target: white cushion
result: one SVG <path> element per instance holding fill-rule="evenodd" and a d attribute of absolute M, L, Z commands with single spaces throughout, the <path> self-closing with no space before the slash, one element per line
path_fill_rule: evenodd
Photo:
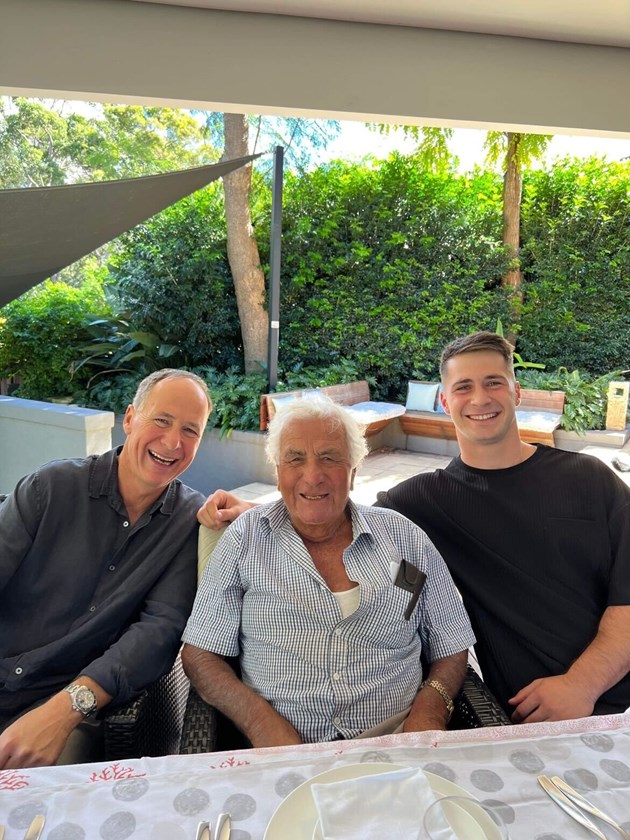
<path fill-rule="evenodd" d="M 292 394 L 285 395 L 279 394 L 280 395 L 270 397 L 276 411 L 285 406 L 291 402 L 296 399 L 296 395 Z"/>
<path fill-rule="evenodd" d="M 516 416 L 518 428 L 544 432 L 551 432 L 560 426 L 561 415 L 557 413 L 553 412 L 538 410 L 525 410 L 517 409 Z"/>
<path fill-rule="evenodd" d="M 428 411 L 433 412 L 436 408 L 436 398 L 439 387 L 439 383 L 428 383 L 408 382 L 408 392 L 406 406 L 406 410 L 423 411 Z"/>
<path fill-rule="evenodd" d="M 405 411 L 405 407 L 401 405 L 382 402 L 376 402 L 369 401 L 345 406 L 342 407 L 361 425 L 367 425 L 374 422 L 391 419 L 402 415 Z"/>

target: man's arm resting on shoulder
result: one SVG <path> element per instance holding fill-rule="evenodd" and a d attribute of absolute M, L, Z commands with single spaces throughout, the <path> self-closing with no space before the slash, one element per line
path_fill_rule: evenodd
<path fill-rule="evenodd" d="M 210 495 L 198 512 L 197 517 L 199 523 L 212 530 L 220 530 L 226 527 L 242 513 L 257 505 L 255 503 L 246 501 L 226 491 L 219 489 Z"/>
<path fill-rule="evenodd" d="M 216 654 L 185 643 L 182 652 L 182 660 L 185 672 L 202 699 L 229 717 L 248 739 L 253 747 L 277 746 L 302 743 L 302 739 L 291 724 L 274 710 L 270 703 L 244 684 L 236 675 L 233 669 L 223 658 Z"/>
<path fill-rule="evenodd" d="M 81 712 L 74 711 L 70 694 L 64 690 L 50 697 L 47 701 L 22 715 L 0 734 L 0 770 L 55 765 L 71 733 L 85 718 Z M 91 688 L 96 696 L 98 710 L 108 704 L 112 698 L 95 681 L 86 676 L 80 675 L 73 681 Z"/>
<path fill-rule="evenodd" d="M 404 732 L 432 730 L 445 730 L 448 722 L 449 716 L 446 702 L 441 693 L 432 686 L 424 684 L 418 693 L 403 727 Z M 444 688 L 449 697 L 453 700 L 459 692 L 465 677 L 469 651 L 465 650 L 455 654 L 432 662 L 425 683 L 431 680 L 439 682 Z"/>
<path fill-rule="evenodd" d="M 602 617 L 597 634 L 591 643 L 575 661 L 565 674 L 535 680 L 520 690 L 509 702 L 516 707 L 511 718 L 515 723 L 551 720 L 565 720 L 590 716 L 599 697 L 627 674 L 630 669 L 630 606 L 611 606 L 606 609 Z"/>

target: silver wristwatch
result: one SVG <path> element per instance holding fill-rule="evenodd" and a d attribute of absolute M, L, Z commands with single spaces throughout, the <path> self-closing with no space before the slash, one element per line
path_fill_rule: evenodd
<path fill-rule="evenodd" d="M 97 699 L 95 693 L 88 686 L 75 683 L 71 683 L 62 690 L 69 693 L 72 699 L 72 706 L 73 710 L 81 713 L 86 717 L 97 710 Z"/>

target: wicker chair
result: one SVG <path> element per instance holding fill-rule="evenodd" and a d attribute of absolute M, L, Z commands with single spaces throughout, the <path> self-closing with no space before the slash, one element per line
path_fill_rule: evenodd
<path fill-rule="evenodd" d="M 181 754 L 190 754 L 248 748 L 249 744 L 243 734 L 239 732 L 231 721 L 215 709 L 204 702 L 191 685 L 185 713 L 180 748 Z M 455 702 L 455 708 L 448 729 L 467 729 L 494 726 L 510 725 L 511 721 L 474 669 L 469 664 L 462 689 Z"/>
<path fill-rule="evenodd" d="M 173 668 L 149 687 L 137 698 L 126 706 L 111 711 L 104 719 L 104 760 L 107 761 L 174 754 L 179 752 L 181 734 L 189 689 L 189 682 L 183 670 L 179 655 Z"/>

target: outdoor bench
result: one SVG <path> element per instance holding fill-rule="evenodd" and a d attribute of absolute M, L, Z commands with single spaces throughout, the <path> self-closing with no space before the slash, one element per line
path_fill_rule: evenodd
<path fill-rule="evenodd" d="M 348 411 L 365 429 L 366 437 L 375 434 L 383 429 L 396 418 L 404 414 L 405 407 L 398 404 L 374 401 L 370 401 L 369 386 L 366 380 L 316 388 L 270 393 L 261 396 L 260 413 L 260 430 L 266 430 L 277 409 L 295 399 L 317 399 L 321 394 L 345 407 Z"/>
<path fill-rule="evenodd" d="M 399 419 L 400 425 L 404 434 L 451 440 L 456 440 L 455 428 L 450 416 L 444 412 L 439 401 L 440 384 L 435 382 L 410 381 L 405 412 Z M 521 389 L 521 401 L 516 411 L 517 422 L 522 440 L 529 443 L 541 443 L 554 447 L 553 431 L 559 427 L 564 407 L 565 395 L 563 391 L 550 391 L 527 389 Z"/>

